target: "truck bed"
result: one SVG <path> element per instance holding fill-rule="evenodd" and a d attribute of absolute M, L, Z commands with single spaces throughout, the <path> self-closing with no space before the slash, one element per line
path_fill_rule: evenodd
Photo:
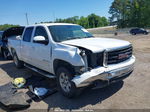
<path fill-rule="evenodd" d="M 9 51 L 11 54 L 12 56 L 11 48 L 15 48 L 17 52 L 18 50 L 20 51 L 21 41 L 21 36 L 12 36 L 8 38 L 8 47 Z M 19 51 L 18 53 L 21 53 Z M 18 54 L 19 55 L 21 54 Z"/>

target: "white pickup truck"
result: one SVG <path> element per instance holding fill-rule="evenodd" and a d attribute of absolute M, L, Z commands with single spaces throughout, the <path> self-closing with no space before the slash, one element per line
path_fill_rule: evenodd
<path fill-rule="evenodd" d="M 27 26 L 24 30 L 22 36 L 14 38 L 10 38 L 8 41 L 9 50 L 13 57 L 15 65 L 19 68 L 25 66 L 35 71 L 40 73 L 45 76 L 51 78 L 56 78 L 59 90 L 67 97 L 72 97 L 76 95 L 77 91 L 81 88 L 86 87 L 90 85 L 96 85 L 96 87 L 103 87 L 115 82 L 122 80 L 129 76 L 132 72 L 135 61 L 135 58 L 132 53 L 132 46 L 129 42 L 121 40 L 104 38 L 100 38 L 94 37 L 85 29 L 79 25 L 62 23 L 52 23 L 48 24 L 40 24 L 31 26 Z"/>

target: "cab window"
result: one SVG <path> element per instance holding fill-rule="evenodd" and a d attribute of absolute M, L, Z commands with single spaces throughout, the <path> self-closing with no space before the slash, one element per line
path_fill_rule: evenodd
<path fill-rule="evenodd" d="M 41 36 L 46 37 L 44 38 L 48 40 L 48 36 L 46 31 L 44 27 L 36 27 L 36 28 L 35 32 L 34 37 L 37 36 Z"/>
<path fill-rule="evenodd" d="M 28 27 L 30 28 L 26 28 L 23 38 L 23 41 L 28 42 L 32 41 L 31 40 L 33 29 L 33 27 Z"/>

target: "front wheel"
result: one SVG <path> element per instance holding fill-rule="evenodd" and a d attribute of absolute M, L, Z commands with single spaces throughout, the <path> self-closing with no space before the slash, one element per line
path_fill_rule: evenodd
<path fill-rule="evenodd" d="M 73 77 L 73 75 L 68 69 L 64 67 L 59 67 L 61 68 L 58 68 L 56 72 L 57 76 L 57 84 L 60 92 L 65 96 L 69 98 L 71 98 L 77 95 L 78 91 L 74 83 L 71 81 Z"/>

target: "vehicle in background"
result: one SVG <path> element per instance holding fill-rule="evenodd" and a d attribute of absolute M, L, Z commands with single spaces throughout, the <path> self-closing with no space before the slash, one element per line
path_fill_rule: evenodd
<path fill-rule="evenodd" d="M 2 38 L 3 32 L 4 31 L 0 31 L 0 54 L 2 55 L 1 47 L 3 46 Z"/>
<path fill-rule="evenodd" d="M 81 89 L 90 85 L 95 85 L 98 89 L 107 86 L 112 83 L 122 80 L 128 77 L 132 72 L 134 67 L 135 57 L 133 56 L 132 49 L 133 49 L 131 43 L 121 40 L 106 38 L 102 38 L 94 37 L 85 29 L 79 25 L 63 23 L 51 23 L 49 24 L 39 24 L 31 26 L 27 26 L 25 29 L 21 39 L 17 37 L 9 38 L 8 41 L 9 50 L 13 57 L 14 62 L 17 68 L 21 68 L 21 67 L 25 66 L 49 78 L 56 78 L 57 85 L 60 92 L 64 95 L 68 97 L 72 97 L 78 94 Z"/>
<path fill-rule="evenodd" d="M 12 57 L 8 49 L 8 38 L 16 37 L 17 36 L 22 35 L 24 28 L 25 27 L 14 27 L 10 28 L 4 31 L 1 38 L 1 44 L 0 49 L 1 53 L 5 60 L 6 59 L 12 59 Z"/>
<path fill-rule="evenodd" d="M 145 34 L 146 35 L 150 32 L 148 30 L 141 28 L 134 28 L 130 30 L 130 34 L 134 35 L 139 34 Z"/>
<path fill-rule="evenodd" d="M 2 39 L 3 31 L 0 31 L 0 41 Z"/>

